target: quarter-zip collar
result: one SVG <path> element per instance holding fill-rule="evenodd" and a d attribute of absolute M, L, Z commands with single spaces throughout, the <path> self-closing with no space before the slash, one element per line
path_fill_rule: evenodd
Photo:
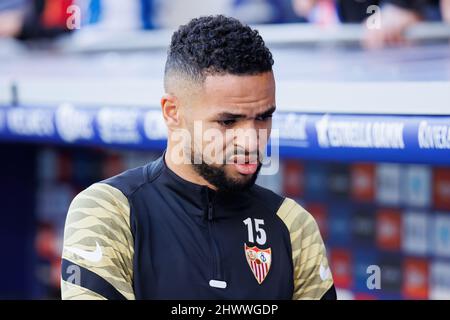
<path fill-rule="evenodd" d="M 230 193 L 218 192 L 206 186 L 200 185 L 186 180 L 179 176 L 169 168 L 165 162 L 164 154 L 155 162 L 156 168 L 160 173 L 157 179 L 166 187 L 168 192 L 173 192 L 175 196 L 187 201 L 200 210 L 193 210 L 191 213 L 195 215 L 200 215 L 210 220 L 218 218 L 228 218 L 237 215 L 250 205 L 253 192 L 252 191 L 253 187 L 246 191 Z"/>

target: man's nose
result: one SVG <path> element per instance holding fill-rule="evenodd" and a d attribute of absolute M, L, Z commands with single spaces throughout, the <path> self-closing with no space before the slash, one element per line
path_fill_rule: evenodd
<path fill-rule="evenodd" d="M 258 151 L 259 139 L 259 135 L 258 130 L 252 121 L 248 121 L 248 123 L 237 130 L 235 136 L 235 143 L 241 150 L 245 150 L 248 153 L 255 153 Z"/>

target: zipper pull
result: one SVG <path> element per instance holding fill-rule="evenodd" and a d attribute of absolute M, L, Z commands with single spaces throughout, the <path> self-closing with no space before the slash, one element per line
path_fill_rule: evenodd
<path fill-rule="evenodd" d="M 227 285 L 227 282 L 219 280 L 210 280 L 209 284 L 210 286 L 215 288 L 226 289 Z"/>

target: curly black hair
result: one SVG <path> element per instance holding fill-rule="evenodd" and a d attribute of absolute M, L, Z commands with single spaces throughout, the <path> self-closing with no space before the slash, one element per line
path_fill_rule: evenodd
<path fill-rule="evenodd" d="M 188 77 L 189 79 L 203 82 L 207 75 L 222 74 L 245 75 L 253 75 L 271 71 L 274 63 L 271 53 L 258 32 L 243 24 L 237 19 L 220 15 L 212 15 L 192 19 L 188 24 L 180 26 L 178 30 L 174 32 L 168 52 L 165 70 L 165 78 L 172 72 Z"/>

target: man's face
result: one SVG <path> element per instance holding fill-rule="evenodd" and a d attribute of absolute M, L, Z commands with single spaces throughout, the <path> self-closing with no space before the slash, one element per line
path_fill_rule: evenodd
<path fill-rule="evenodd" d="M 272 71 L 260 74 L 247 76 L 227 75 L 215 75 L 207 77 L 202 87 L 192 100 L 192 104 L 185 107 L 182 112 L 182 125 L 184 129 L 188 130 L 193 138 L 190 147 L 191 158 L 193 169 L 208 182 L 220 190 L 229 191 L 243 190 L 254 184 L 261 165 L 261 156 L 264 152 L 270 134 L 272 121 L 271 116 L 275 109 L 275 83 Z"/>

